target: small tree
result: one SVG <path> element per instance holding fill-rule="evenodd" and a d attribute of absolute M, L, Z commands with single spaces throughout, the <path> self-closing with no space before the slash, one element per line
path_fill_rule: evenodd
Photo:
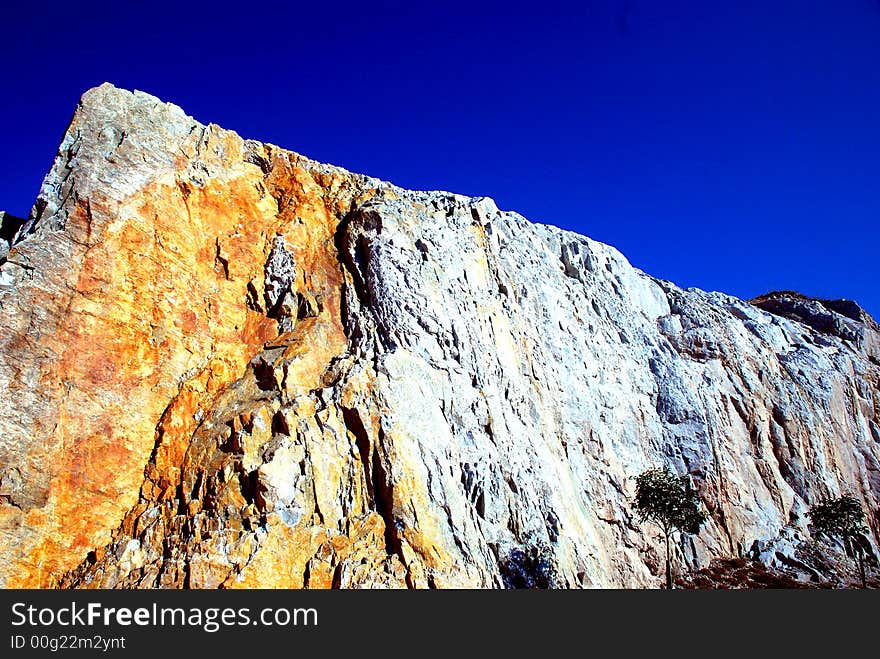
<path fill-rule="evenodd" d="M 657 524 L 664 533 L 666 550 L 666 589 L 672 588 L 670 539 L 673 532 L 677 530 L 681 533 L 696 534 L 707 518 L 700 508 L 700 498 L 691 485 L 688 476 L 676 476 L 667 467 L 649 469 L 636 478 L 635 508 L 642 521 L 651 521 Z"/>
<path fill-rule="evenodd" d="M 542 544 L 535 546 L 513 549 L 501 564 L 501 576 L 505 588 L 514 589 L 551 589 L 556 587 L 557 577 L 553 556 L 549 548 Z"/>
<path fill-rule="evenodd" d="M 866 588 L 866 579 L 864 565 L 864 549 L 861 536 L 868 532 L 865 522 L 865 515 L 861 502 L 854 496 L 847 494 L 835 499 L 827 499 L 811 507 L 808 513 L 814 530 L 817 535 L 823 535 L 830 538 L 840 538 L 848 555 L 853 555 L 857 557 L 862 587 Z"/>

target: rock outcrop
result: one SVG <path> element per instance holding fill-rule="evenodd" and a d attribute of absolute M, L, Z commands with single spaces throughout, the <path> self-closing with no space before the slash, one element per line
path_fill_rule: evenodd
<path fill-rule="evenodd" d="M 0 265 L 4 262 L 17 233 L 25 221 L 4 211 L 0 211 Z"/>
<path fill-rule="evenodd" d="M 701 534 L 680 544 L 681 557 L 690 568 L 706 567 L 714 558 L 752 553 L 767 563 L 813 569 L 798 552 L 807 534 L 806 507 L 826 495 L 852 490 L 866 503 L 873 544 L 880 531 L 880 376 L 874 320 L 844 304 L 765 301 L 757 306 L 719 293 L 685 290 L 637 271 L 612 247 L 499 210 L 490 199 L 408 191 L 198 122 L 157 98 L 104 85 L 83 96 L 31 214 L 0 267 L 0 387 L 6 399 L 0 413 L 0 585 L 6 587 L 498 587 L 521 580 L 517 572 L 548 565 L 556 587 L 656 587 L 662 567 L 662 545 L 630 509 L 634 475 L 661 462 L 691 475 L 711 517 Z"/>

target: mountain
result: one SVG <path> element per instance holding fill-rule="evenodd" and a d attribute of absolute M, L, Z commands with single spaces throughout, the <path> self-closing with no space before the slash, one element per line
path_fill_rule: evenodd
<path fill-rule="evenodd" d="M 748 302 L 719 293 L 683 289 L 634 269 L 615 248 L 499 210 L 491 199 L 406 190 L 196 121 L 175 106 L 105 84 L 83 95 L 27 221 L 2 220 L 12 248 L 0 260 L 0 557 L 2 587 L 502 587 L 543 579 L 558 587 L 656 587 L 662 580 L 664 550 L 657 529 L 639 521 L 632 509 L 635 475 L 658 464 L 690 476 L 710 518 L 699 535 L 685 537 L 675 548 L 684 571 L 706 568 L 715 559 L 748 556 L 802 579 L 844 579 L 845 556 L 812 540 L 805 511 L 824 497 L 851 491 L 866 504 L 873 553 L 880 530 L 880 335 L 876 323 L 852 301 L 814 301 L 790 292 Z"/>

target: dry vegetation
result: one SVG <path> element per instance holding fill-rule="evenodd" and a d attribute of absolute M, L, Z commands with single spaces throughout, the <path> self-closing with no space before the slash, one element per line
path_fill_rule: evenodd
<path fill-rule="evenodd" d="M 678 576 L 675 581 L 675 587 L 681 589 L 824 589 L 848 587 L 858 587 L 855 583 L 836 583 L 828 581 L 807 581 L 799 580 L 785 573 L 772 570 L 759 561 L 738 558 L 714 559 L 709 566 L 695 572 Z M 880 579 L 876 575 L 868 581 L 868 588 L 880 588 Z"/>

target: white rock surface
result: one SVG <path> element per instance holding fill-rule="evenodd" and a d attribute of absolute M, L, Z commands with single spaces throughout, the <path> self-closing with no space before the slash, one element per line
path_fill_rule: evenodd
<path fill-rule="evenodd" d="M 499 212 L 489 200 L 415 194 L 402 201 L 376 201 L 362 207 L 348 229 L 365 247 L 359 269 L 369 303 L 352 316 L 360 361 L 377 365 L 380 398 L 391 411 L 387 418 L 431 485 L 430 510 L 416 510 L 408 523 L 427 515 L 450 520 L 448 531 L 465 564 L 477 563 L 487 585 L 495 568 L 493 556 L 524 544 L 552 546 L 565 585 L 632 586 L 653 584 L 658 562 L 651 530 L 635 522 L 630 503 L 634 476 L 653 465 L 666 464 L 693 477 L 712 515 L 707 529 L 683 548 L 689 566 L 704 566 L 712 556 L 738 555 L 757 543 L 769 548 L 781 537 L 790 551 L 806 536 L 805 508 L 821 496 L 855 490 L 875 512 L 880 486 L 877 433 L 877 368 L 858 347 L 722 294 L 681 289 L 638 272 L 613 248 L 555 228 L 531 224 L 516 214 Z M 761 555 L 772 563 L 775 555 L 766 548 Z"/>

